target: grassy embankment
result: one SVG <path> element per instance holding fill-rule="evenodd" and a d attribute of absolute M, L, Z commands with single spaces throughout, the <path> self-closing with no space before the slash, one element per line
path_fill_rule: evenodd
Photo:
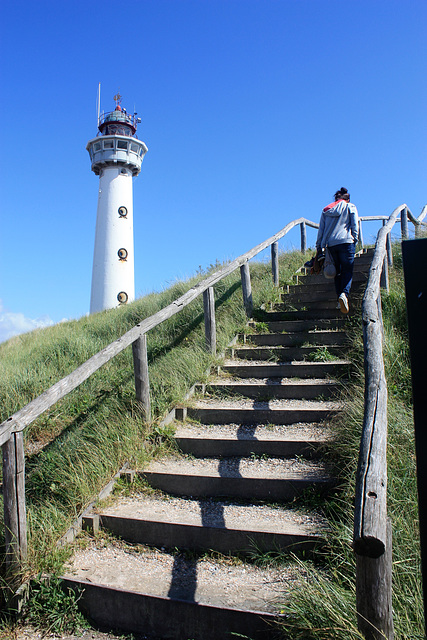
<path fill-rule="evenodd" d="M 394 245 L 395 263 L 390 273 L 390 294 L 382 293 L 383 315 L 385 334 L 384 350 L 385 370 L 388 388 L 388 513 L 392 520 L 393 536 L 393 603 L 395 640 L 420 640 L 425 637 L 421 578 L 412 393 L 405 296 L 400 244 Z M 355 619 L 354 556 L 351 549 L 355 477 L 363 414 L 364 377 L 362 332 L 360 318 L 352 323 L 353 347 L 350 356 L 354 364 L 353 378 L 345 390 L 346 410 L 336 424 L 337 441 L 331 455 L 341 473 L 340 492 L 327 511 L 333 530 L 329 546 L 312 562 L 302 562 L 310 578 L 304 588 L 295 593 L 290 603 L 282 608 L 287 617 L 283 628 L 292 640 L 349 640 L 363 637 L 358 633 Z"/>
<path fill-rule="evenodd" d="M 27 459 L 27 477 L 30 535 L 28 574 L 59 570 L 63 559 L 54 546 L 56 541 L 75 516 L 126 459 L 139 465 L 158 452 L 160 431 L 156 423 L 149 429 L 142 424 L 134 398 L 131 351 L 128 349 L 32 426 L 27 437 L 29 450 L 32 443 L 49 442 L 44 449 Z M 393 600 L 396 640 L 424 638 L 415 475 L 415 463 L 410 374 L 403 281 L 400 256 L 396 255 L 389 295 L 383 294 L 383 311 L 386 337 L 384 354 L 389 394 L 389 511 L 393 525 Z M 331 455 L 340 471 L 340 492 L 327 510 L 333 529 L 329 545 L 313 562 L 301 561 L 310 577 L 304 589 L 299 589 L 282 611 L 287 614 L 283 632 L 294 639 L 339 639 L 360 638 L 355 625 L 354 558 L 351 549 L 354 483 L 363 411 L 363 350 L 360 321 L 356 319 L 352 326 L 353 344 L 351 355 L 355 368 L 353 379 L 343 390 L 347 400 L 347 410 L 336 426 L 337 442 Z M 23 336 L 0 346 L 2 395 L 8 399 L 3 407 L 2 420 L 143 318 L 150 315 L 176 298 L 192 285 L 193 281 L 179 284 L 160 294 L 154 294 L 126 307 Z M 149 335 L 150 375 L 155 416 L 159 416 L 181 399 L 192 384 L 203 379 L 207 368 L 213 362 L 203 349 L 203 322 L 201 300 Z M 217 289 L 219 351 L 245 323 L 238 278 L 235 274 Z M 257 264 L 253 269 L 254 305 L 276 298 L 272 288 L 268 267 Z M 299 253 L 281 255 L 281 282 L 286 282 L 302 261 Z M 289 562 L 288 558 L 256 557 L 254 562 Z"/>
<path fill-rule="evenodd" d="M 183 398 L 193 383 L 204 380 L 208 368 L 216 361 L 204 348 L 204 328 L 202 295 L 197 300 L 147 334 L 152 406 L 154 422 L 150 428 L 143 423 L 134 395 L 132 349 L 128 348 L 27 428 L 25 433 L 27 454 L 26 467 L 26 488 L 29 534 L 29 555 L 25 575 L 59 571 L 65 556 L 56 549 L 56 542 L 76 517 L 126 461 L 138 467 L 155 455 L 161 441 L 160 418 Z M 163 292 L 152 294 L 120 308 L 16 337 L 0 345 L 0 422 L 5 419 L 140 321 L 169 304 L 207 274 L 200 274 L 185 282 L 178 282 Z M 239 270 L 215 286 L 218 354 L 222 351 L 237 332 L 242 330 L 246 321 L 242 301 Z M 277 300 L 278 290 L 272 286 L 271 269 L 267 263 L 251 263 L 254 305 L 258 305 L 267 300 Z M 280 255 L 280 276 L 282 281 L 289 281 L 303 259 L 300 252 Z M 3 509 L 1 504 L 0 536 L 4 536 Z"/>

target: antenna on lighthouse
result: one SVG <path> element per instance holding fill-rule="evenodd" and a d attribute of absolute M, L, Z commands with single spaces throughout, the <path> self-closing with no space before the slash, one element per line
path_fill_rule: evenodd
<path fill-rule="evenodd" d="M 97 109 L 97 126 L 99 126 L 100 116 L 100 91 L 101 83 L 100 82 L 98 86 L 98 90 Z"/>

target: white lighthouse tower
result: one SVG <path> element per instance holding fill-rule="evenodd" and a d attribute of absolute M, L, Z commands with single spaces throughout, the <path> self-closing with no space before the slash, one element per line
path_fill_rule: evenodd
<path fill-rule="evenodd" d="M 146 145 L 136 137 L 137 124 L 141 121 L 135 114 L 130 115 L 120 105 L 121 97 L 118 93 L 114 98 L 116 103 L 115 110 L 98 116 L 98 133 L 96 138 L 90 140 L 86 147 L 90 156 L 92 169 L 99 178 L 99 191 L 93 264 L 90 314 L 133 301 L 135 297 L 134 274 L 133 207 L 133 191 L 132 178 L 140 173 L 143 157 L 147 151 Z"/>

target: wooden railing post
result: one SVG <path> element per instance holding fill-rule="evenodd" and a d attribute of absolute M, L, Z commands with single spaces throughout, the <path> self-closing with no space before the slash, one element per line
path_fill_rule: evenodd
<path fill-rule="evenodd" d="M 362 222 L 359 218 L 359 240 L 362 250 L 364 247 L 364 243 L 362 226 Z"/>
<path fill-rule="evenodd" d="M 145 421 L 150 422 L 151 417 L 150 389 L 148 368 L 147 345 L 147 339 L 146 334 L 141 334 L 132 344 L 134 367 L 134 371 L 136 399 L 141 403 Z"/>
<path fill-rule="evenodd" d="M 392 609 L 392 527 L 389 519 L 387 519 L 387 538 L 384 553 L 377 558 L 373 558 L 356 554 L 356 599 L 358 628 L 368 640 L 392 640 L 394 636 Z"/>
<path fill-rule="evenodd" d="M 389 280 L 388 265 L 388 261 L 386 257 L 385 257 L 383 261 L 383 262 L 380 281 L 380 286 L 388 292 L 389 292 Z"/>
<path fill-rule="evenodd" d="M 247 316 L 251 317 L 253 309 L 253 305 L 251 285 L 249 263 L 245 262 L 240 268 L 241 275 L 242 287 L 243 300 Z"/>
<path fill-rule="evenodd" d="M 271 252 L 272 272 L 273 282 L 274 286 L 279 286 L 279 273 L 278 250 L 278 242 L 274 242 L 271 246 Z"/>
<path fill-rule="evenodd" d="M 404 208 L 401 213 L 401 239 L 404 240 L 408 239 L 409 236 L 408 231 L 408 219 L 407 208 Z"/>
<path fill-rule="evenodd" d="M 305 222 L 300 223 L 301 241 L 301 253 L 305 253 L 307 246 L 307 241 L 306 226 Z"/>
<path fill-rule="evenodd" d="M 365 403 L 362 432 L 356 480 L 353 547 L 356 555 L 356 596 L 359 627 L 367 640 L 393 639 L 393 626 L 391 596 L 391 560 L 392 544 L 390 524 L 387 518 L 387 387 L 382 350 L 383 334 L 380 287 L 381 270 L 384 263 L 388 266 L 386 256 L 386 236 L 391 230 L 399 214 L 403 214 L 406 204 L 395 209 L 385 225 L 379 232 L 362 305 L 362 316 L 365 365 Z"/>
<path fill-rule="evenodd" d="M 206 349 L 214 355 L 216 354 L 216 324 L 215 311 L 214 288 L 210 287 L 203 292 L 204 316 Z"/>
<path fill-rule="evenodd" d="M 393 268 L 393 255 L 391 237 L 391 233 L 388 233 L 386 242 L 387 244 L 387 253 L 388 265 Z"/>
<path fill-rule="evenodd" d="M 27 556 L 27 529 L 25 495 L 25 459 L 22 432 L 12 433 L 8 441 L 3 444 L 3 491 L 5 535 L 5 551 L 7 576 L 11 579 L 11 584 L 19 580 L 19 575 Z"/>

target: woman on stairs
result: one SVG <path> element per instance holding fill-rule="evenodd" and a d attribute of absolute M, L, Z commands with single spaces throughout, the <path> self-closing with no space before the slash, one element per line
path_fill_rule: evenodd
<path fill-rule="evenodd" d="M 338 298 L 338 304 L 342 313 L 347 314 L 349 310 L 349 296 L 353 275 L 355 248 L 358 238 L 358 229 L 359 225 L 357 207 L 350 202 L 350 195 L 347 189 L 343 187 L 334 194 L 334 201 L 325 207 L 322 212 L 319 227 L 316 244 L 318 256 L 327 246 L 336 268 L 335 287 Z"/>

